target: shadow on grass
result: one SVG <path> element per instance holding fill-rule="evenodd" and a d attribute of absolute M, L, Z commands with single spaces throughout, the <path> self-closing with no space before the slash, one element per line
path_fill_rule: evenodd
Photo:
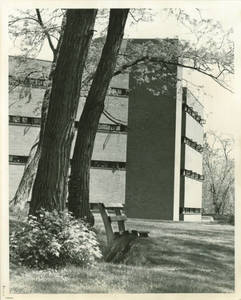
<path fill-rule="evenodd" d="M 31 270 L 24 268 L 14 268 L 11 273 L 11 288 L 14 293 L 135 293 L 208 293 L 232 292 L 234 288 L 234 234 L 232 226 L 218 225 L 195 224 L 163 222 L 148 222 L 128 221 L 129 230 L 133 229 L 150 231 L 150 237 L 136 240 L 122 264 L 117 265 L 109 263 L 101 262 L 94 266 L 85 268 L 70 266 L 56 272 Z M 103 251 L 106 251 L 106 235 L 101 220 L 97 218 L 95 229 Z"/>

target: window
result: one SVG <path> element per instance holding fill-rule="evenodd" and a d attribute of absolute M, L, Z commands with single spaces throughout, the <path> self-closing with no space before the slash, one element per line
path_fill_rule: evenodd
<path fill-rule="evenodd" d="M 9 155 L 9 162 L 12 163 L 25 164 L 27 162 L 28 158 L 28 156 L 21 156 L 13 155 Z"/>
<path fill-rule="evenodd" d="M 126 125 L 122 125 L 121 123 L 120 127 L 120 131 L 123 132 L 127 132 L 127 126 Z"/>
<path fill-rule="evenodd" d="M 91 163 L 91 167 L 96 168 L 114 169 L 123 170 L 126 168 L 126 163 L 124 162 L 108 161 L 102 161 L 92 160 Z"/>
<path fill-rule="evenodd" d="M 120 88 L 116 88 L 112 87 L 111 89 L 110 87 L 110 91 L 109 95 L 114 96 L 128 96 L 129 94 L 129 90 L 127 89 Z"/>
<path fill-rule="evenodd" d="M 182 136 L 183 143 L 188 145 L 194 149 L 201 153 L 202 151 L 203 153 L 203 149 L 202 145 L 199 144 L 191 139 L 184 136 L 183 138 Z"/>
<path fill-rule="evenodd" d="M 39 118 L 32 118 L 32 124 L 36 125 L 40 125 L 41 123 L 41 119 Z"/>
<path fill-rule="evenodd" d="M 22 123 L 26 124 L 30 124 L 32 122 L 30 122 L 28 117 L 22 117 Z"/>
<path fill-rule="evenodd" d="M 200 214 L 201 212 L 201 208 L 196 208 L 184 207 L 180 207 L 180 214 Z"/>
<path fill-rule="evenodd" d="M 13 116 L 12 118 L 12 122 L 15 123 L 20 123 L 21 121 L 21 120 L 20 116 Z"/>
<path fill-rule="evenodd" d="M 186 112 L 191 116 L 201 125 L 205 124 L 205 120 L 201 118 L 201 116 L 197 113 L 199 112 L 194 111 L 192 107 L 189 106 L 185 103 L 183 103 L 183 108 L 185 113 Z"/>

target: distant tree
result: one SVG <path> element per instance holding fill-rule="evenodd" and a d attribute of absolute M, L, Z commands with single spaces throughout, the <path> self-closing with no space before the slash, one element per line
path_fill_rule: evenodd
<path fill-rule="evenodd" d="M 219 135 L 214 132 L 209 132 L 205 134 L 204 147 L 203 163 L 204 173 L 205 179 L 203 185 L 203 206 L 206 212 L 213 213 L 220 215 L 229 214 L 234 214 L 234 161 L 233 154 L 234 140 L 230 137 Z"/>

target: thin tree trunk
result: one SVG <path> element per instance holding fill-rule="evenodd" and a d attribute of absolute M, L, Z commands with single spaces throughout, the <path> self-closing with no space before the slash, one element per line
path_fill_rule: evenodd
<path fill-rule="evenodd" d="M 89 188 L 90 166 L 94 143 L 99 121 L 104 108 L 104 102 L 110 81 L 113 75 L 116 64 L 118 54 L 123 38 L 125 25 L 129 10 L 127 9 L 111 9 L 110 14 L 108 30 L 106 41 L 102 51 L 101 57 L 89 92 L 86 101 L 82 114 L 79 121 L 76 141 L 71 166 L 71 174 L 69 182 L 69 190 L 68 205 L 69 211 L 73 213 L 75 217 L 83 219 L 92 225 L 94 220 L 89 208 Z"/>
<path fill-rule="evenodd" d="M 65 205 L 67 180 L 69 165 L 70 151 L 74 130 L 74 122 L 78 106 L 82 76 L 85 62 L 92 37 L 97 9 L 68 9 L 66 15 L 66 23 L 62 42 L 60 47 L 52 82 L 52 87 L 49 101 L 47 118 L 42 139 L 40 157 L 36 177 L 34 182 L 29 214 L 35 214 L 40 208 L 44 208 L 48 210 L 63 210 Z"/>
<path fill-rule="evenodd" d="M 30 150 L 28 160 L 25 167 L 22 177 L 16 192 L 13 198 L 10 202 L 10 206 L 12 206 L 21 210 L 25 207 L 26 203 L 31 199 L 31 193 L 37 169 L 40 156 L 41 144 L 44 132 L 44 129 L 46 121 L 49 101 L 49 98 L 51 91 L 53 74 L 56 66 L 56 62 L 58 57 L 59 51 L 60 46 L 62 42 L 64 29 L 66 21 L 66 15 L 64 15 L 62 20 L 60 36 L 58 42 L 57 46 L 53 54 L 53 61 L 51 65 L 50 72 L 48 78 L 48 83 L 45 92 L 42 104 L 41 111 L 41 121 L 40 132 L 34 146 Z"/>
<path fill-rule="evenodd" d="M 34 180 L 38 162 L 39 158 L 39 146 L 35 144 L 35 146 L 31 148 L 26 166 L 25 166 L 23 175 L 20 182 L 16 192 L 9 204 L 15 210 L 23 210 L 25 207 L 30 198 L 31 191 L 32 185 L 33 180 Z M 37 143 L 38 145 L 39 141 L 39 137 L 38 136 L 36 144 Z"/>

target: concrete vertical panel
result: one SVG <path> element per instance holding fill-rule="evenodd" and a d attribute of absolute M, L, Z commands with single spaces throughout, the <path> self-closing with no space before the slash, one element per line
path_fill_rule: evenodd
<path fill-rule="evenodd" d="M 185 145 L 185 169 L 190 170 L 197 173 L 201 175 L 203 174 L 202 163 L 202 153 L 199 152 L 187 145 Z"/>
<path fill-rule="evenodd" d="M 204 107 L 202 103 L 200 103 L 200 101 L 193 95 L 189 89 L 186 89 L 186 104 L 191 107 L 192 107 L 194 111 L 196 111 L 203 119 L 204 115 Z"/>
<path fill-rule="evenodd" d="M 201 214 L 184 214 L 183 219 L 183 221 L 188 222 L 201 222 Z"/>
<path fill-rule="evenodd" d="M 90 173 L 90 202 L 97 202 L 97 203 L 101 202 L 106 205 L 110 203 L 120 203 L 124 204 L 125 196 L 125 180 L 126 172 L 123 170 L 119 170 L 97 169 L 91 168 Z"/>
<path fill-rule="evenodd" d="M 126 160 L 126 152 L 127 134 L 125 133 L 116 133 L 108 132 L 110 133 L 102 132 L 97 132 L 95 140 L 92 158 L 94 160 L 115 161 L 121 161 L 125 162 Z M 75 134 L 72 145 L 71 152 L 71 157 L 72 157 L 76 138 L 76 134 Z"/>
<path fill-rule="evenodd" d="M 9 114 L 12 115 L 31 117 L 40 117 L 41 111 L 41 107 L 43 98 L 45 91 L 44 89 L 36 88 L 34 88 L 18 86 L 9 94 Z"/>
<path fill-rule="evenodd" d="M 9 167 L 9 200 L 11 200 L 14 196 L 16 191 L 19 184 L 24 171 L 24 165 L 10 164 Z"/>
<path fill-rule="evenodd" d="M 26 125 L 21 125 L 15 124 L 17 125 L 9 125 L 9 153 L 13 155 L 19 155 L 28 156 L 31 148 L 35 142 L 38 136 L 39 132 L 39 127 L 35 127 Z"/>
<path fill-rule="evenodd" d="M 185 136 L 201 145 L 203 144 L 203 128 L 193 117 L 188 114 L 186 114 L 186 129 Z"/>
<path fill-rule="evenodd" d="M 202 206 L 202 182 L 195 180 L 191 178 L 185 177 L 185 190 L 184 207 L 195 208 L 201 208 Z"/>
<path fill-rule="evenodd" d="M 176 115 L 175 136 L 175 153 L 174 174 L 174 185 L 173 206 L 173 220 L 178 222 L 179 218 L 180 198 L 180 184 L 181 162 L 181 146 L 182 124 L 182 85 L 181 81 L 182 77 L 182 70 L 179 66 L 177 69 L 177 74 L 178 82 L 177 80 L 176 102 Z"/>

